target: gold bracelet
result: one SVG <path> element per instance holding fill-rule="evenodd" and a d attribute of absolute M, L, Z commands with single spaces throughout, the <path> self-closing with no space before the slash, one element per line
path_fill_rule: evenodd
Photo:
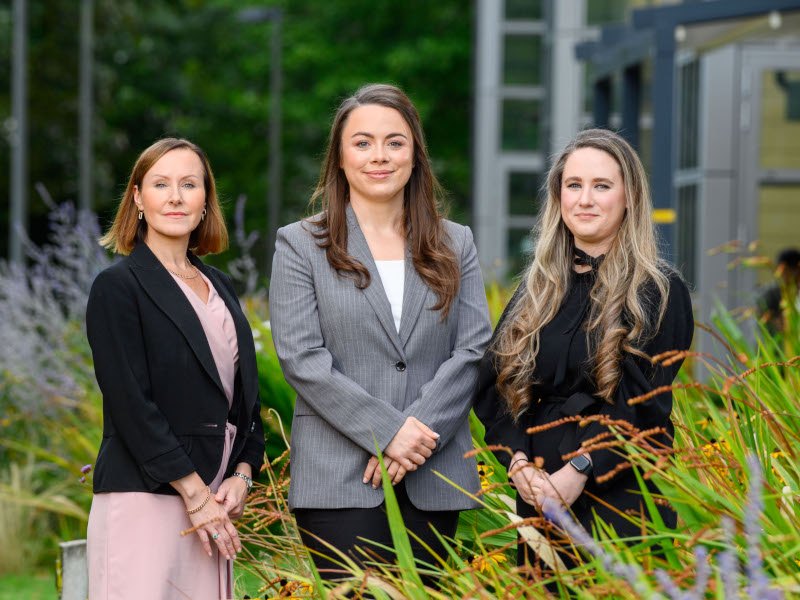
<path fill-rule="evenodd" d="M 211 497 L 211 492 L 209 487 L 207 485 L 207 496 L 200 505 L 195 508 L 190 510 L 186 510 L 186 514 L 189 515 L 194 514 L 198 512 L 203 509 L 210 499 Z"/>

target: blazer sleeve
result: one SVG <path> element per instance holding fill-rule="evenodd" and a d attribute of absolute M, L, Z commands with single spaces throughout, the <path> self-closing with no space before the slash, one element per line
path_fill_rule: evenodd
<path fill-rule="evenodd" d="M 433 378 L 421 386 L 418 398 L 403 412 L 420 420 L 440 435 L 437 448 L 443 447 L 463 425 L 471 407 L 471 397 L 478 375 L 478 364 L 483 354 L 491 334 L 486 295 L 476 250 L 471 230 L 464 226 L 464 239 L 461 255 L 461 279 L 457 301 L 457 333 L 450 358 L 441 364 Z"/>
<path fill-rule="evenodd" d="M 96 376 L 103 398 L 105 416 L 111 420 L 114 432 L 119 435 L 128 450 L 144 473 L 151 479 L 159 483 L 167 483 L 181 478 L 195 471 L 195 466 L 173 432 L 166 418 L 152 399 L 150 389 L 150 376 L 146 361 L 146 352 L 142 332 L 139 309 L 133 292 L 118 273 L 106 271 L 98 276 L 92 286 L 88 300 L 86 320 L 87 335 L 92 351 Z"/>
<path fill-rule="evenodd" d="M 627 353 L 623 359 L 621 380 L 612 404 L 593 397 L 585 399 L 587 403 L 592 402 L 601 407 L 596 414 L 604 415 L 614 420 L 623 420 L 642 430 L 657 427 L 669 427 L 673 400 L 672 391 L 664 391 L 642 403 L 630 406 L 629 399 L 672 384 L 684 360 L 678 361 L 668 366 L 652 365 L 648 360 Z M 690 296 L 687 287 L 677 275 L 671 273 L 669 294 L 665 314 L 658 332 L 642 349 L 650 357 L 671 350 L 688 350 L 692 342 L 694 323 Z M 610 472 L 619 464 L 625 461 L 619 449 L 591 450 L 593 478 L 597 478 Z M 608 431 L 607 427 L 593 420 L 584 427 L 577 428 L 576 439 L 578 445 Z"/>
<path fill-rule="evenodd" d="M 494 453 L 499 462 L 508 469 L 513 453 L 521 451 L 528 455 L 529 441 L 523 422 L 515 422 L 508 410 L 505 401 L 498 392 L 496 386 L 497 375 L 496 358 L 490 347 L 505 321 L 508 314 L 519 299 L 524 289 L 524 284 L 520 284 L 504 310 L 489 344 L 490 348 L 485 354 L 480 362 L 477 386 L 473 399 L 473 407 L 476 415 L 485 427 L 484 442 L 491 446 L 502 446 L 510 449 L 511 454 L 503 450 L 495 450 Z"/>
<path fill-rule="evenodd" d="M 250 464 L 253 470 L 253 478 L 255 479 L 259 473 L 264 462 L 265 440 L 263 425 L 261 418 L 261 399 L 259 394 L 254 405 L 250 419 L 251 429 L 241 453 L 238 458 L 238 462 L 244 462 Z"/>
<path fill-rule="evenodd" d="M 329 424 L 370 454 L 374 454 L 376 445 L 383 451 L 404 423 L 406 416 L 388 403 L 373 396 L 333 366 L 333 357 L 325 346 L 320 324 L 312 269 L 308 259 L 302 255 L 303 237 L 308 234 L 299 227 L 288 226 L 278 230 L 270 288 L 270 317 L 274 343 L 286 380 L 312 409 Z"/>

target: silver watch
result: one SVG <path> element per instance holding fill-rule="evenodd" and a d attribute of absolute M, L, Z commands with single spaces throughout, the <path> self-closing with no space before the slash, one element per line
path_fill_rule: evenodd
<path fill-rule="evenodd" d="M 234 472 L 233 475 L 234 477 L 238 477 L 244 480 L 247 486 L 248 493 L 250 491 L 253 485 L 253 481 L 252 478 L 243 473 L 239 472 Z"/>

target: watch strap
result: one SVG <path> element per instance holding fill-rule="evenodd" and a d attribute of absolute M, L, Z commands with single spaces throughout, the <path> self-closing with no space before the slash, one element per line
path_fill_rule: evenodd
<path fill-rule="evenodd" d="M 253 481 L 252 478 L 243 473 L 237 471 L 233 473 L 233 477 L 238 477 L 244 480 L 247 486 L 248 492 L 249 492 L 253 485 Z"/>

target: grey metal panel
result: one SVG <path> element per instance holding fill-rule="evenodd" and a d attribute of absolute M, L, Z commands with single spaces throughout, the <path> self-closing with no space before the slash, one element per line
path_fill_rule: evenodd
<path fill-rule="evenodd" d="M 735 282 L 728 266 L 729 256 L 721 253 L 711 256 L 707 251 L 736 238 L 737 192 L 737 178 L 739 102 L 738 79 L 735 75 L 738 63 L 736 47 L 728 46 L 704 55 L 700 61 L 700 136 L 699 157 L 702 180 L 699 199 L 699 256 L 697 294 L 701 312 L 697 319 L 708 323 L 715 297 L 728 307 L 732 305 L 731 289 Z"/>
<path fill-rule="evenodd" d="M 500 146 L 499 141 L 501 98 L 500 93 L 502 69 L 502 42 L 501 27 L 504 3 L 493 0 L 478 0 L 476 10 L 477 47 L 476 58 L 476 78 L 474 132 L 474 168 L 473 223 L 480 262 L 487 280 L 498 279 L 498 261 L 505 257 L 507 242 L 506 224 L 507 204 L 507 194 L 503 175 L 497 167 L 496 161 Z"/>
<path fill-rule="evenodd" d="M 551 35 L 552 53 L 550 118 L 551 128 L 550 147 L 557 152 L 571 139 L 577 134 L 583 102 L 582 86 L 583 76 L 583 66 L 574 54 L 574 46 L 588 35 L 585 28 L 586 14 L 586 0 L 561 0 L 553 3 L 553 25 Z"/>

